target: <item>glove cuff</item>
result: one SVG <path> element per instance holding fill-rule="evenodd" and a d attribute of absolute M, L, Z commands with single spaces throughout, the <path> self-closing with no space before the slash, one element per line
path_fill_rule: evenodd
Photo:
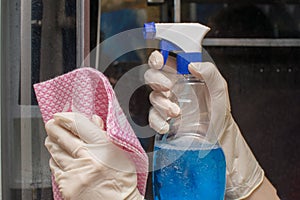
<path fill-rule="evenodd" d="M 261 169 L 259 173 L 256 173 L 260 175 L 256 175 L 258 176 L 253 179 L 257 181 L 253 182 L 251 186 L 250 187 L 248 183 L 247 186 L 244 186 L 249 188 L 245 190 L 244 191 L 244 196 L 243 196 L 238 199 L 244 199 L 248 197 L 259 187 L 260 187 L 264 179 L 264 171 L 260 168 Z"/>
<path fill-rule="evenodd" d="M 240 131 L 237 125 L 231 115 L 226 115 L 226 126 L 225 131 L 220 140 L 220 144 L 225 154 L 226 160 L 226 179 L 226 199 L 231 200 L 242 199 L 248 197 L 262 182 L 264 178 L 264 172 L 263 170 L 255 158 L 251 150 L 247 144 Z"/>
<path fill-rule="evenodd" d="M 250 196 L 262 183 L 264 179 L 264 171 L 259 167 L 256 172 L 252 173 L 255 174 L 247 181 L 240 183 L 235 184 L 228 186 L 227 184 L 226 193 L 226 200 L 239 200 L 244 199 Z M 232 182 L 230 179 L 228 182 Z M 233 179 L 234 179 L 234 177 L 230 178 Z"/>

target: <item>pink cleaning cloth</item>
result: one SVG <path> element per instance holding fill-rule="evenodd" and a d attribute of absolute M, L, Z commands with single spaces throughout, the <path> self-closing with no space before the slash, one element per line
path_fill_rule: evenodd
<path fill-rule="evenodd" d="M 119 104 L 115 94 L 107 78 L 100 72 L 92 68 L 81 68 L 50 80 L 33 85 L 42 116 L 45 123 L 52 118 L 54 113 L 61 112 L 80 112 L 90 117 L 94 114 L 99 115 L 105 123 L 107 134 L 111 140 L 113 142 L 128 152 L 136 167 L 137 173 L 137 180 L 139 192 L 143 195 L 145 195 L 146 184 L 148 171 L 148 158 L 139 141 L 126 118 Z M 56 183 L 53 176 L 52 177 L 53 195 L 55 200 L 63 200 L 62 196 Z"/>

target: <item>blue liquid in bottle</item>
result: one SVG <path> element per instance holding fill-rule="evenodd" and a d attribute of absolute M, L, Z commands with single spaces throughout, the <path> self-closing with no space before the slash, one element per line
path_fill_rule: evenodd
<path fill-rule="evenodd" d="M 192 149 L 190 150 L 180 150 L 164 147 L 155 146 L 154 163 L 154 167 L 161 168 L 153 172 L 153 181 L 154 199 L 157 200 L 223 200 L 225 193 L 225 187 L 226 177 L 225 179 L 226 166 L 224 160 L 225 158 L 222 149 L 218 147 L 213 149 L 203 150 Z M 176 161 L 172 159 L 177 158 Z"/>

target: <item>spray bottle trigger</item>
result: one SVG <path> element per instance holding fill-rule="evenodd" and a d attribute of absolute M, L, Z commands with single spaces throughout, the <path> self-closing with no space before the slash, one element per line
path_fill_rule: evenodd
<path fill-rule="evenodd" d="M 178 53 L 176 58 L 177 66 L 177 73 L 180 74 L 190 74 L 190 73 L 188 69 L 188 65 L 193 62 L 202 62 L 202 53 L 198 52 L 184 53 L 186 52 L 182 52 Z"/>
<path fill-rule="evenodd" d="M 165 40 L 161 40 L 160 45 L 161 52 L 163 56 L 164 60 L 164 63 L 165 65 L 168 58 L 170 52 L 181 51 L 183 51 L 180 48 L 172 43 Z"/>

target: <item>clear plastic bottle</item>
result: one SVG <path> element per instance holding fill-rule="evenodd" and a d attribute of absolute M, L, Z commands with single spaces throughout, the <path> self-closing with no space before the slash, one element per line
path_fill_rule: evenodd
<path fill-rule="evenodd" d="M 210 124 L 210 101 L 207 88 L 204 82 L 196 78 L 190 74 L 179 75 L 178 80 L 172 90 L 173 94 L 173 101 L 177 103 L 181 109 L 180 116 L 170 121 L 170 131 L 164 135 L 157 134 L 155 140 L 155 146 L 153 166 L 154 167 L 153 178 L 154 200 L 196 200 L 200 199 L 211 200 L 224 200 L 226 179 L 226 164 L 224 154 L 218 143 L 214 142 L 211 136 L 206 133 Z"/>

